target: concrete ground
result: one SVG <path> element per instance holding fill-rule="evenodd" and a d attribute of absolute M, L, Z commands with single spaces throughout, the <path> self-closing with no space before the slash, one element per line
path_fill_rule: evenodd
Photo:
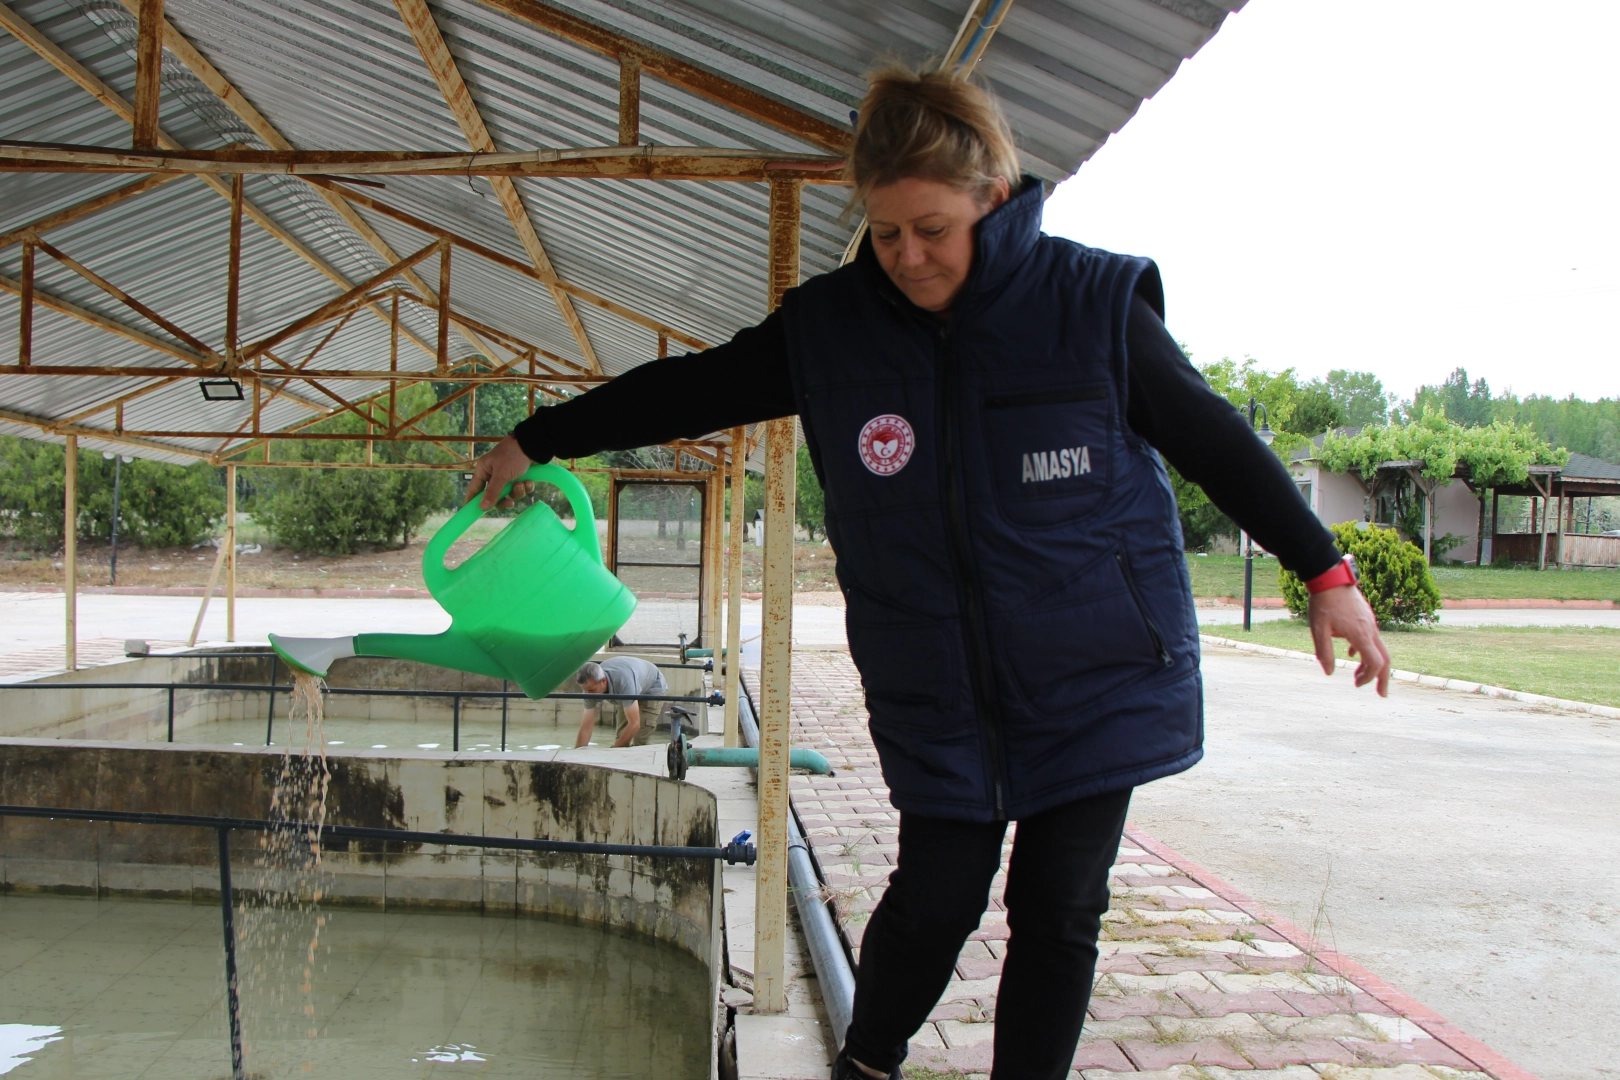
<path fill-rule="evenodd" d="M 1137 796 L 1133 818 L 1142 828 L 1367 966 L 1546 1080 L 1620 1076 L 1602 1033 L 1619 1024 L 1620 892 L 1620 722 L 1396 683 L 1387 702 L 1351 688 L 1346 674 L 1329 681 L 1304 661 L 1253 656 L 1210 648 L 1205 659 L 1209 756 L 1188 774 L 1149 785 Z M 259 599 L 238 601 L 238 638 L 263 641 L 264 633 L 337 634 L 381 627 L 427 633 L 443 628 L 444 617 L 430 601 Z M 82 596 L 79 610 L 83 637 L 183 639 L 196 612 L 196 599 L 170 597 Z M 60 648 L 61 595 L 0 595 L 0 655 Z M 1486 609 L 1448 612 L 1443 622 L 1455 625 L 1620 625 L 1620 612 Z M 842 608 L 801 605 L 795 609 L 795 639 L 801 648 L 836 648 L 843 643 Z M 214 601 L 203 637 L 223 637 L 223 607 Z M 1200 609 L 1200 619 L 1212 624 L 1242 615 L 1235 609 Z M 758 634 L 758 602 L 745 605 L 745 639 Z"/>
<path fill-rule="evenodd" d="M 1604 1033 L 1620 1029 L 1620 898 L 1620 722 L 1396 683 L 1387 702 L 1352 687 L 1347 673 L 1328 680 L 1310 663 L 1209 648 L 1205 653 L 1208 756 L 1193 771 L 1141 788 L 1133 806 L 1134 823 L 1344 952 L 1546 1080 L 1620 1076 L 1620 1062 Z"/>

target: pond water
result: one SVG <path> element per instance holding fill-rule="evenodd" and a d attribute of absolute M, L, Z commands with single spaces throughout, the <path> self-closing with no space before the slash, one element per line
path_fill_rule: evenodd
<path fill-rule="evenodd" d="M 394 913 L 329 907 L 310 994 L 289 994 L 284 1005 L 263 981 L 243 987 L 248 1076 L 337 1078 L 434 1077 L 638 1080 L 654 1077 L 697 1080 L 707 1075 L 710 1041 L 707 974 L 700 962 L 673 948 L 603 930 L 535 919 L 443 913 Z M 214 1080 L 230 1076 L 221 922 L 218 904 L 0 895 L 0 1074 L 11 1080 L 87 1078 Z M 249 968 L 256 958 L 245 950 L 240 963 Z"/>

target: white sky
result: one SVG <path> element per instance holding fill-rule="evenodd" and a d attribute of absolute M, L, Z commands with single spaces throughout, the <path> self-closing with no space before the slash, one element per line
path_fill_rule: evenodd
<path fill-rule="evenodd" d="M 1593 398 L 1620 395 L 1620 63 L 1620 4 L 1612 0 L 1253 0 L 1047 203 L 1045 230 L 1086 244 L 1155 258 L 1165 279 L 1169 328 L 1192 349 L 1195 362 L 1253 354 L 1268 369 L 1294 367 L 1307 379 L 1339 367 L 1372 371 L 1403 398 L 1461 365 L 1500 390 Z"/>

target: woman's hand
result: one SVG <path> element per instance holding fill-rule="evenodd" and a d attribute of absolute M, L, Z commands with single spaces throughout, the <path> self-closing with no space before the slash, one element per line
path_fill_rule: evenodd
<path fill-rule="evenodd" d="M 1350 656 L 1361 658 L 1355 676 L 1355 686 L 1360 687 L 1376 680 L 1378 695 L 1387 697 L 1391 671 L 1391 658 L 1381 638 L 1373 612 L 1357 586 L 1347 584 L 1310 595 L 1308 618 L 1317 657 L 1325 673 L 1332 675 L 1337 664 L 1332 638 L 1339 637 L 1348 640 Z"/>
<path fill-rule="evenodd" d="M 533 482 L 517 480 L 533 463 L 523 451 L 515 438 L 509 434 L 491 450 L 478 459 L 468 485 L 466 502 L 470 502 L 482 492 L 481 509 L 508 508 L 531 493 L 535 486 Z M 508 497 L 497 500 L 498 496 L 508 482 L 514 482 Z"/>

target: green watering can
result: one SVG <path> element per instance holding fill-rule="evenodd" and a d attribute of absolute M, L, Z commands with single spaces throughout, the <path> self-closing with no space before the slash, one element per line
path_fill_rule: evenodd
<path fill-rule="evenodd" d="M 575 475 L 553 463 L 529 467 L 521 479 L 548 482 L 562 490 L 574 511 L 576 526 L 570 531 L 547 505 L 537 502 L 521 513 L 481 549 L 452 571 L 443 562 L 451 545 L 484 513 L 475 501 L 462 506 L 430 540 L 423 557 L 423 574 L 431 594 L 452 617 L 451 628 L 438 635 L 371 633 L 342 638 L 293 638 L 268 635 L 273 650 L 294 669 L 324 678 L 334 660 L 355 655 L 387 656 L 514 681 L 532 699 L 544 698 L 588 660 L 626 623 L 636 607 L 636 596 L 604 567 L 589 496 Z"/>

